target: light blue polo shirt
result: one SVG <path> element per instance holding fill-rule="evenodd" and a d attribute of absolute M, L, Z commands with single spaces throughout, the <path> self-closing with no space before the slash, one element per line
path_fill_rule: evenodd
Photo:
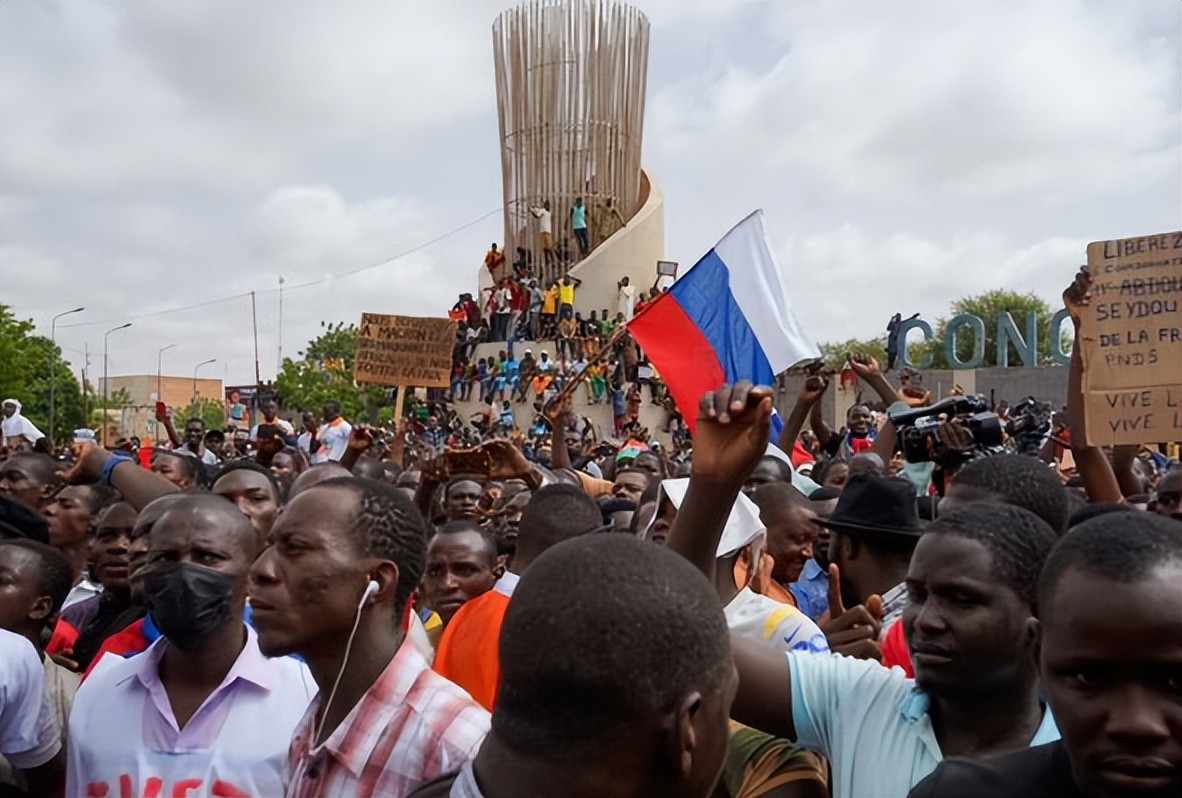
<path fill-rule="evenodd" d="M 899 798 L 937 767 L 943 757 L 927 712 L 930 700 L 900 668 L 887 669 L 877 662 L 836 655 L 789 652 L 793 714 L 798 745 L 825 754 L 832 764 L 833 798 Z M 1048 707 L 1030 746 L 1056 741 L 1060 735 Z"/>

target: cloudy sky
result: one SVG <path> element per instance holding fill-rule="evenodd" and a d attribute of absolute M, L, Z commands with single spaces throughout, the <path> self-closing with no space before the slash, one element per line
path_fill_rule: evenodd
<path fill-rule="evenodd" d="M 58 340 L 77 369 L 88 344 L 98 370 L 105 331 L 130 319 L 134 327 L 111 335 L 111 374 L 155 373 L 158 348 L 177 343 L 165 356 L 165 371 L 187 376 L 202 359 L 218 358 L 202 375 L 253 382 L 250 291 L 257 293 L 261 374 L 274 374 L 278 344 L 278 278 L 285 277 L 282 351 L 293 356 L 326 320 L 356 320 L 362 310 L 441 316 L 459 291 L 471 290 L 487 242 L 501 239 L 500 172 L 490 26 L 507 3 L 71 3 L 0 3 L 0 300 L 47 332 L 52 314 L 82 304 L 87 310 L 59 322 Z M 1036 292 L 1052 302 L 1082 258 L 1087 241 L 1177 230 L 1182 216 L 1182 13 L 1177 3 L 655 3 L 639 3 L 652 23 L 644 161 L 666 193 L 667 257 L 689 265 L 750 209 L 764 207 L 772 242 L 805 328 L 818 341 L 877 335 L 892 312 L 920 312 L 933 321 L 955 299 L 997 287 Z"/>

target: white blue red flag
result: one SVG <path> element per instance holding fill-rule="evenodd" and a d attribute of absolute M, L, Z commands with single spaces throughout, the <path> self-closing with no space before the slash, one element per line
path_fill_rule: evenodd
<path fill-rule="evenodd" d="M 820 357 L 818 346 L 804 332 L 796 318 L 778 267 L 769 248 L 761 210 L 757 210 L 734 227 L 707 253 L 662 294 L 628 323 L 629 330 L 653 363 L 692 430 L 700 397 L 723 384 L 747 380 L 755 384 L 772 385 L 776 375 L 799 362 Z"/>

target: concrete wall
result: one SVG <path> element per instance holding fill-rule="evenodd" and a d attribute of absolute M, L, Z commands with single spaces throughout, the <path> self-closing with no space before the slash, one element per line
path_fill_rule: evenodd
<path fill-rule="evenodd" d="M 199 378 L 194 381 L 193 377 L 170 376 L 165 375 L 160 380 L 158 397 L 158 381 L 156 375 L 128 375 L 109 377 L 109 391 L 114 394 L 121 388 L 126 390 L 131 397 L 133 405 L 153 405 L 157 401 L 164 401 L 169 407 L 182 408 L 188 405 L 194 397 L 194 392 L 203 399 L 218 401 L 224 401 L 223 385 L 220 379 Z M 98 388 L 100 398 L 103 391 L 101 378 Z"/>
<path fill-rule="evenodd" d="M 590 419 L 602 437 L 612 437 L 614 420 L 610 403 L 594 405 L 587 403 L 587 388 L 581 387 L 574 394 L 574 412 Z M 642 389 L 642 402 L 640 412 L 640 420 L 649 430 L 651 434 L 667 447 L 671 444 L 671 436 L 664 431 L 668 415 L 662 407 L 651 404 L 651 394 L 647 387 Z M 531 390 L 524 405 L 512 402 L 516 425 L 526 431 L 533 422 L 535 412 L 533 408 L 534 396 Z M 552 342 L 522 342 L 514 345 L 514 354 L 519 358 L 526 348 L 532 349 L 536 357 L 545 348 L 552 356 L 556 353 Z M 456 402 L 456 409 L 461 418 L 466 420 L 473 414 L 488 406 L 473 402 Z M 480 344 L 472 360 L 495 355 L 506 347 L 500 343 Z"/>
<path fill-rule="evenodd" d="M 996 402 L 1005 400 L 1012 406 L 1028 396 L 1052 403 L 1057 410 L 1066 404 L 1068 367 L 1055 365 L 1032 368 L 986 368 L 971 370 L 928 370 L 923 372 L 923 385 L 938 399 L 947 396 L 954 385 L 959 385 L 967 395 L 979 393 Z M 877 402 L 878 396 L 859 382 L 842 390 L 836 376 L 823 399 L 823 415 L 827 423 L 836 429 L 844 420 L 846 411 L 856 400 Z M 781 378 L 777 391 L 777 410 L 786 417 L 793 407 L 798 393 L 805 379 L 803 375 L 787 374 Z M 887 377 L 895 386 L 898 382 L 896 371 Z"/>

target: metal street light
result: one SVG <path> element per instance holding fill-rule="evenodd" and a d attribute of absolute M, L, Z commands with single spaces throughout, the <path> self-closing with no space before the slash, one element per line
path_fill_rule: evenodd
<path fill-rule="evenodd" d="M 158 379 L 157 402 L 163 402 L 162 387 L 162 353 L 178 346 L 176 344 L 172 344 L 158 349 Z M 158 441 L 160 436 L 159 421 L 156 421 L 155 436 Z"/>
<path fill-rule="evenodd" d="M 104 351 L 103 388 L 103 410 L 101 440 L 104 447 L 107 445 L 108 397 L 109 388 L 108 383 L 108 338 L 111 333 L 130 327 L 133 323 L 129 322 L 108 330 L 104 335 Z"/>
<path fill-rule="evenodd" d="M 197 385 L 197 373 L 199 368 L 205 365 L 217 362 L 217 358 L 213 358 L 200 362 L 195 366 L 193 374 L 193 396 L 195 400 L 198 396 Z"/>
<path fill-rule="evenodd" d="M 49 425 L 48 435 L 53 449 L 52 442 L 54 438 L 55 406 L 56 358 L 52 352 L 49 360 L 50 370 Z M 55 335 L 56 321 L 63 316 L 85 311 L 84 307 L 77 308 L 60 313 L 52 317 L 51 324 L 51 343 L 56 347 Z"/>

